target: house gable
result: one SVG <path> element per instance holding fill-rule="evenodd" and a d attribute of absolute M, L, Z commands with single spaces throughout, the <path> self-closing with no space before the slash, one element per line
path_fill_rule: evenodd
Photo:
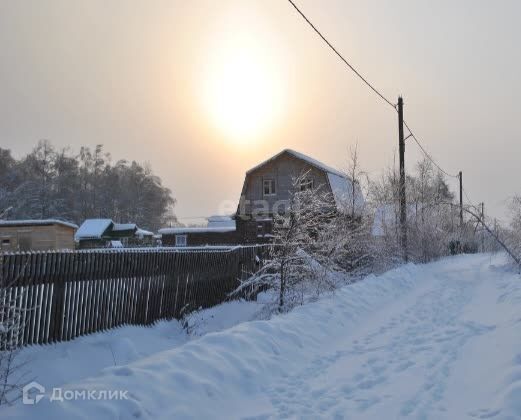
<path fill-rule="evenodd" d="M 331 194 L 338 210 L 347 213 L 353 204 L 353 185 L 350 179 L 339 171 L 301 153 L 289 149 L 285 149 L 262 163 L 247 171 L 241 194 L 241 200 L 238 211 L 243 214 L 250 215 L 254 213 L 265 213 L 271 215 L 274 206 L 283 201 L 290 200 L 293 178 L 305 173 L 313 187 L 321 187 L 322 191 Z M 355 213 L 360 213 L 364 205 L 363 195 L 358 185 L 355 185 Z M 267 206 L 271 211 L 261 212 L 261 208 Z"/>
<path fill-rule="evenodd" d="M 247 214 L 251 214 L 254 210 L 261 213 L 271 214 L 274 206 L 281 202 L 290 200 L 294 177 L 298 176 L 305 173 L 307 178 L 312 182 L 315 188 L 320 187 L 325 188 L 327 192 L 331 192 L 326 172 L 317 166 L 285 150 L 247 172 L 243 186 L 241 198 L 245 204 L 244 209 Z M 259 211 L 262 206 L 269 206 L 269 211 Z M 274 189 L 269 193 L 271 189 L 267 188 L 271 183 Z"/>

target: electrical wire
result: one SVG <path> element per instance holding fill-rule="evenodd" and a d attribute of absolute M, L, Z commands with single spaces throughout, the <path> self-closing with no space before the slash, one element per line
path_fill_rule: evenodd
<path fill-rule="evenodd" d="M 375 93 L 383 100 L 394 109 L 397 110 L 397 105 L 393 103 L 388 99 L 354 68 L 342 55 L 326 38 L 316 27 L 310 20 L 298 7 L 293 0 L 287 0 L 291 5 L 327 45 L 348 67 L 351 70 Z M 425 156 L 445 175 L 452 178 L 458 178 L 459 175 L 452 174 L 443 169 L 433 158 L 427 151 L 413 132 L 407 123 L 403 122 L 409 132 L 409 136 L 412 137 Z"/>
<path fill-rule="evenodd" d="M 426 150 L 422 145 L 416 136 L 412 131 L 406 122 L 404 120 L 404 124 L 406 128 L 407 128 L 409 132 L 409 136 L 412 137 L 419 147 L 425 156 L 443 173 L 447 176 L 450 177 L 455 178 L 459 178 L 459 174 L 451 174 L 446 171 L 438 164 L 436 162 L 432 157 Z"/>
<path fill-rule="evenodd" d="M 466 190 L 462 187 L 463 192 L 467 200 L 471 207 L 472 207 L 478 211 L 480 211 L 478 207 L 479 206 L 476 206 L 470 198 Z"/>
<path fill-rule="evenodd" d="M 396 105 L 388 99 L 381 93 L 366 79 L 351 65 L 325 37 L 314 25 L 306 16 L 297 6 L 292 0 L 288 0 L 289 2 L 294 8 L 301 16 L 311 27 L 329 47 L 359 78 L 374 92 L 383 100 L 394 109 L 396 110 Z"/>

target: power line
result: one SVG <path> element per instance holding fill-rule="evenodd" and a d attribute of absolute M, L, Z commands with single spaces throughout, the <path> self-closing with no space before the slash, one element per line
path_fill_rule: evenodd
<path fill-rule="evenodd" d="M 359 78 L 384 101 L 394 109 L 397 111 L 396 106 L 381 93 L 366 79 L 351 65 L 325 37 L 296 5 L 293 0 L 287 0 L 301 16 L 319 36 L 328 46 Z M 458 178 L 458 175 L 451 174 L 444 170 L 433 158 L 422 145 L 419 140 L 404 120 L 404 124 L 407 128 L 409 132 L 409 136 L 413 138 L 425 156 L 443 173 L 449 177 Z"/>
<path fill-rule="evenodd" d="M 382 99 L 389 105 L 396 110 L 396 105 L 389 100 L 381 93 L 366 79 L 345 59 L 338 51 L 313 24 L 306 16 L 296 5 L 292 0 L 288 0 L 289 2 L 301 16 L 311 27 L 329 47 L 360 79 Z"/>
<path fill-rule="evenodd" d="M 409 132 L 409 136 L 412 137 L 419 147 L 425 156 L 443 173 L 447 176 L 449 177 L 458 178 L 458 175 L 451 174 L 446 171 L 439 165 L 436 162 L 432 157 L 421 144 L 406 122 L 404 120 L 404 125 L 405 125 Z"/>
<path fill-rule="evenodd" d="M 467 191 L 463 188 L 462 187 L 465 196 L 468 202 L 471 206 L 472 207 L 476 209 L 478 209 L 478 208 L 472 201 L 467 193 Z"/>

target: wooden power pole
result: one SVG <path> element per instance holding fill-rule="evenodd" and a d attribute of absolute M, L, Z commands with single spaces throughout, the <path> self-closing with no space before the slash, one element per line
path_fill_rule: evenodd
<path fill-rule="evenodd" d="M 399 134 L 399 173 L 400 177 L 399 182 L 400 210 L 401 239 L 401 243 L 404 261 L 408 262 L 407 241 L 407 226 L 406 203 L 405 174 L 405 146 L 404 131 L 403 108 L 403 98 L 399 95 L 398 102 L 398 112 Z"/>
<path fill-rule="evenodd" d="M 463 226 L 463 192 L 462 175 L 462 171 L 460 171 L 459 174 L 459 192 L 460 212 L 460 228 L 464 227 Z"/>

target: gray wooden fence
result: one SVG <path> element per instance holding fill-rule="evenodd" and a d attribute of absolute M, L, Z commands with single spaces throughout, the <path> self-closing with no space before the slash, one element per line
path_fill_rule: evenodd
<path fill-rule="evenodd" d="M 79 336 L 105 330 L 125 324 L 149 325 L 160 319 L 180 318 L 186 313 L 199 308 L 209 307 L 227 300 L 229 293 L 237 287 L 240 278 L 256 270 L 265 248 L 261 246 L 246 246 L 233 248 L 151 249 L 25 252 L 0 254 L 0 309 L 0 326 L 4 325 L 3 346 L 43 344 L 69 340 Z M 8 323 L 13 324 L 8 337 L 5 328 Z"/>

